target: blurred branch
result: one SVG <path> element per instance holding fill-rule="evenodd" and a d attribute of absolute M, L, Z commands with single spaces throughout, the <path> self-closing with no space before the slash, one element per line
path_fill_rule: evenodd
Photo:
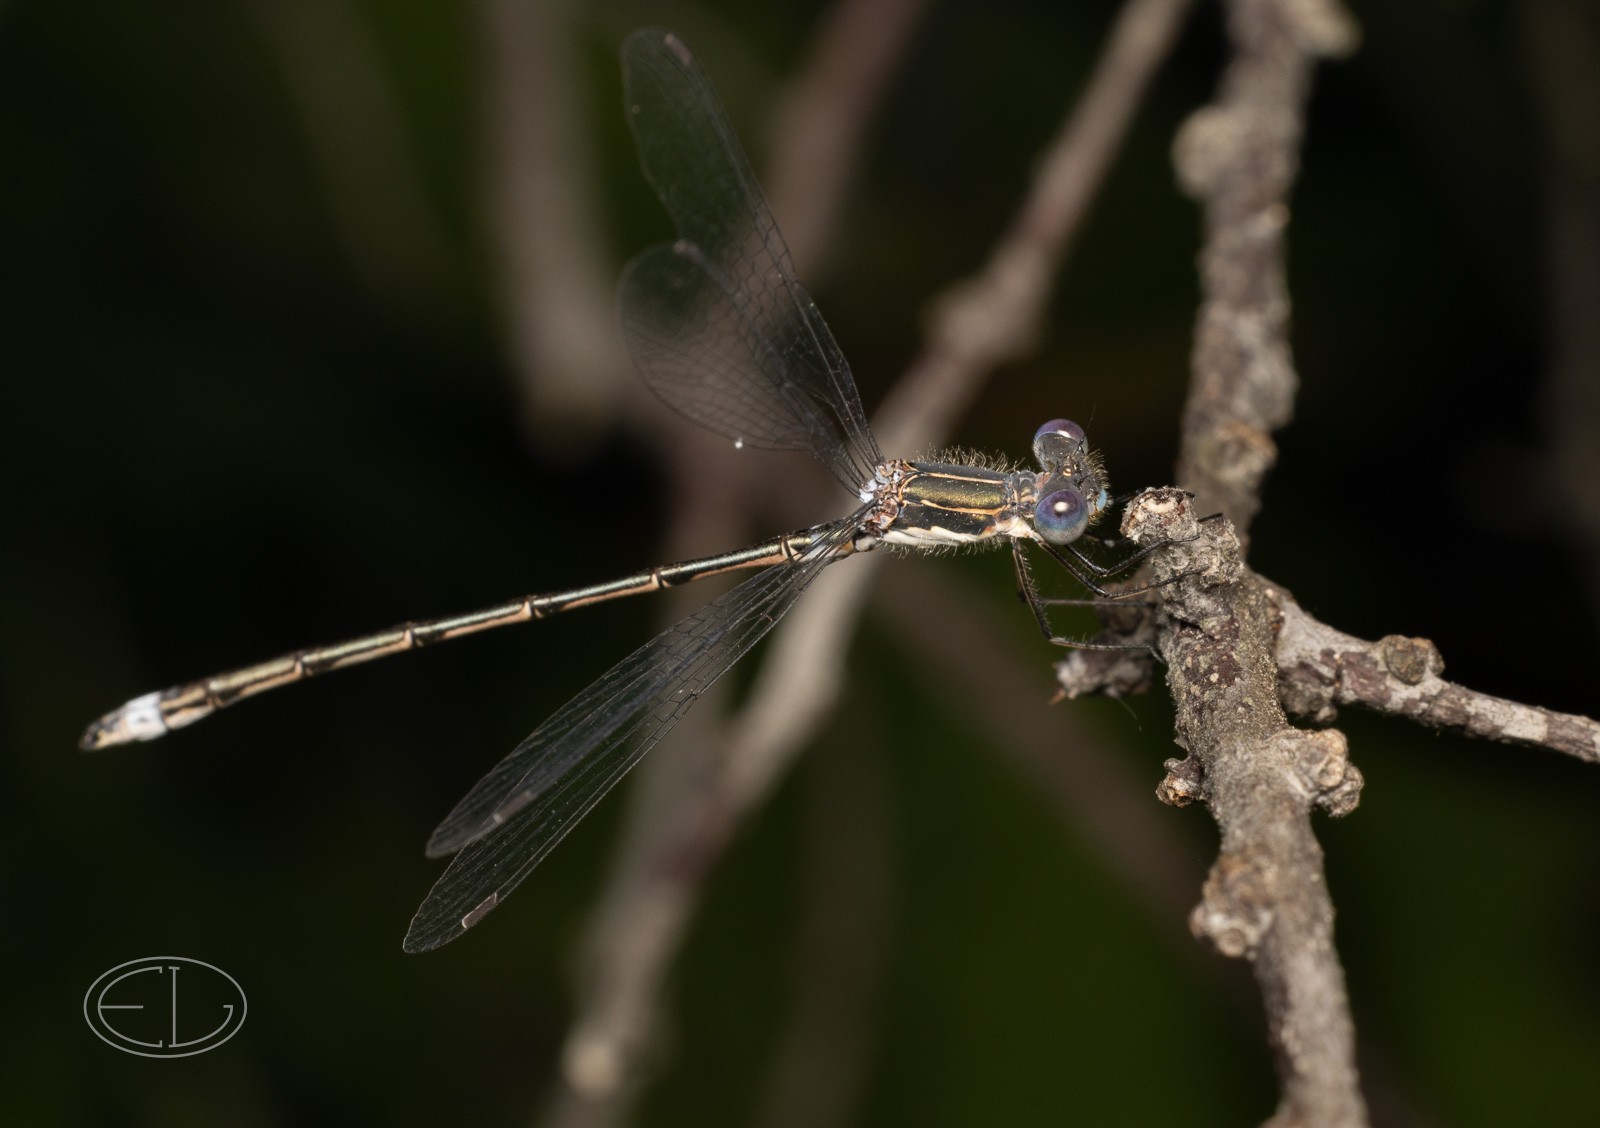
<path fill-rule="evenodd" d="M 572 58 L 569 3 L 564 0 L 479 0 L 487 78 L 484 94 L 488 158 L 487 209 L 493 228 L 491 245 L 501 252 L 500 289 L 523 406 L 541 442 L 558 449 L 582 448 L 611 420 L 632 384 L 626 357 L 617 338 L 613 311 L 614 265 L 605 253 L 591 187 L 595 182 Z"/>
<path fill-rule="evenodd" d="M 707 842 L 706 799 L 716 788 L 727 735 L 726 686 L 720 682 L 709 690 L 679 726 L 672 754 L 647 757 L 635 772 L 626 821 L 601 898 L 588 923 L 582 956 L 577 1014 L 564 1047 L 561 1073 L 546 1101 L 540 1123 L 567 1128 L 610 1125 L 625 1119 L 644 1076 L 644 1068 L 659 1022 L 656 1012 L 662 985 L 697 899 L 704 871 L 700 859 L 715 856 Z M 749 502 L 747 479 L 725 467 L 730 445 L 707 432 L 686 427 L 682 444 L 673 444 L 674 522 L 664 549 L 670 559 L 687 558 L 737 540 Z M 700 593 L 670 590 L 664 617 L 675 620 Z"/>
<path fill-rule="evenodd" d="M 825 268 L 826 245 L 854 177 L 856 159 L 891 75 L 895 73 L 926 6 L 926 0 L 840 0 L 825 13 L 802 71 L 790 82 L 773 115 L 774 144 L 768 163 L 769 204 L 784 235 L 799 274 L 814 284 Z"/>
<path fill-rule="evenodd" d="M 885 585 L 874 602 L 904 646 L 949 687 L 947 697 L 956 709 L 971 704 L 976 715 L 969 719 L 993 739 L 996 748 L 1054 804 L 1074 830 L 1084 836 L 1106 867 L 1139 899 L 1154 919 L 1183 920 L 1203 875 L 1193 840 L 1161 808 L 1149 801 L 1149 786 L 1134 777 L 1112 749 L 1069 711 L 1046 711 L 1049 683 L 1038 670 L 1023 666 L 999 637 L 991 611 L 957 583 L 929 568 L 906 566 L 894 585 Z"/>
<path fill-rule="evenodd" d="M 986 377 L 1002 362 L 1027 355 L 1034 348 L 1054 277 L 1144 89 L 1176 37 L 1189 0 L 1131 0 L 1120 13 L 1081 98 L 1046 149 L 1025 201 L 978 276 L 956 285 L 933 302 L 936 312 L 923 351 L 887 396 L 874 424 L 883 447 L 889 451 L 922 449 L 938 443 Z M 834 655 L 845 652 L 854 620 L 840 609 L 859 600 L 881 561 L 872 558 L 859 562 L 829 588 L 812 594 L 781 631 L 810 634 L 815 648 L 794 650 L 792 664 L 783 660 L 788 651 L 776 647 L 767 667 L 782 669 L 774 687 L 815 684 L 806 671 L 827 667 Z M 828 703 L 818 702 L 811 714 L 825 716 Z"/>
<path fill-rule="evenodd" d="M 696 763 L 656 756 L 642 765 L 628 826 L 586 943 L 584 995 L 564 1053 L 562 1078 L 548 1102 L 542 1122 L 563 1126 L 612 1124 L 625 1117 L 642 1075 L 643 1060 L 659 1023 L 656 1010 L 667 970 L 691 916 L 703 879 L 742 814 L 796 750 L 803 736 L 785 741 L 783 733 L 809 734 L 820 722 L 816 715 L 837 696 L 837 686 L 764 691 L 761 680 L 741 716 L 719 722 L 706 701 L 689 720 L 697 726 L 678 743 L 704 748 Z M 785 132 L 776 140 L 775 158 L 785 170 L 771 186 L 776 201 L 802 224 L 801 262 L 817 255 L 834 220 L 853 164 L 851 148 L 858 143 L 917 14 L 918 4 L 899 0 L 883 18 L 871 13 L 872 0 L 846 0 L 832 14 L 794 91 L 785 99 Z M 726 442 L 695 436 L 677 463 L 675 479 L 687 504 L 679 504 L 672 541 L 688 556 L 687 543 L 708 536 L 725 544 L 735 539 L 748 498 L 742 494 L 715 496 L 744 480 L 736 453 Z M 793 617 L 772 647 L 773 656 L 811 636 Z M 833 608 L 836 615 L 854 614 L 848 601 Z M 833 667 L 825 663 L 809 672 L 826 678 Z M 810 632 L 829 630 L 826 620 L 812 620 Z M 752 740 L 752 727 L 770 735 Z M 712 505 L 692 503 L 714 497 Z"/>
<path fill-rule="evenodd" d="M 849 1124 L 872 1056 L 873 1004 L 882 970 L 890 913 L 890 849 L 882 812 L 886 783 L 881 759 L 858 741 L 838 741 L 819 744 L 806 764 L 805 910 L 798 933 L 791 1020 L 777 1048 L 755 1124 L 762 1128 L 824 1128 Z"/>
<path fill-rule="evenodd" d="M 826 574 L 778 632 L 744 709 L 715 730 L 696 729 L 707 759 L 659 758 L 661 767 L 641 767 L 646 782 L 631 809 L 627 838 L 610 875 L 604 902 L 591 929 L 584 997 L 563 1058 L 564 1084 L 544 1122 L 556 1125 L 599 1125 L 617 1122 L 626 1111 L 658 1020 L 655 1012 L 664 979 L 706 877 L 745 813 L 761 799 L 820 724 L 837 695 L 843 668 L 836 655 L 818 663 L 811 656 L 846 634 L 866 590 L 847 582 L 851 568 Z"/>
<path fill-rule="evenodd" d="M 947 433 L 993 368 L 1029 356 L 1037 346 L 1054 277 L 1158 64 L 1169 54 L 1191 0 L 1129 0 L 1119 13 L 1090 79 L 1063 127 L 1044 152 L 1026 200 L 980 273 L 936 298 L 935 317 L 920 355 L 882 404 L 877 420 L 879 437 L 888 452 L 926 449 Z"/>
<path fill-rule="evenodd" d="M 565 1056 L 565 1084 L 547 1107 L 546 1124 L 611 1124 L 624 1113 L 639 1076 L 641 1048 L 647 1044 L 660 984 L 687 920 L 701 880 L 746 811 L 761 800 L 801 747 L 812 738 L 838 696 L 843 654 L 877 562 L 870 558 L 824 578 L 777 631 L 744 711 L 732 722 L 713 777 L 690 796 L 690 808 L 671 815 L 640 813 L 636 816 L 657 829 L 616 870 L 590 954 L 596 989 L 586 995 Z M 901 382 L 879 418 L 886 449 L 911 449 L 936 441 L 993 366 L 1033 348 L 1049 288 L 1070 240 L 1155 67 L 1170 47 L 1189 0 L 1133 0 L 1123 11 L 1078 106 L 1049 147 L 1024 207 L 981 275 L 942 303 L 923 356 Z M 838 35 L 827 35 L 818 47 L 843 53 L 858 66 L 872 66 L 897 52 L 859 50 Z M 843 60 L 807 67 L 807 73 L 834 73 Z M 807 122 L 810 114 L 790 107 L 789 122 Z M 831 165 L 842 177 L 851 163 L 840 159 Z M 829 189 L 814 184 L 812 191 L 826 199 Z M 790 189 L 777 185 L 773 197 L 782 199 Z"/>

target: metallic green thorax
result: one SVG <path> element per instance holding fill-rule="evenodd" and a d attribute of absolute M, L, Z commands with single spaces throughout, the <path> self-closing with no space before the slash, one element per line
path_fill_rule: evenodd
<path fill-rule="evenodd" d="M 894 521 L 884 532 L 884 542 L 922 547 L 962 545 L 991 540 L 1004 534 L 1001 527 L 1017 517 L 1018 499 L 1011 474 L 978 467 L 928 462 L 904 463 L 905 473 L 898 485 L 898 506 Z"/>

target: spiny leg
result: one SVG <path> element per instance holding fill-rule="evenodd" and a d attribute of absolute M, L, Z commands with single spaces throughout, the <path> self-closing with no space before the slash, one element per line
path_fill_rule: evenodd
<path fill-rule="evenodd" d="M 1091 560 L 1073 543 L 1057 546 L 1044 541 L 1038 542 L 1042 548 L 1061 564 L 1092 592 L 1103 598 L 1120 598 L 1144 593 L 1198 573 L 1194 571 L 1180 573 L 1164 580 L 1112 593 L 1093 582 L 1079 569 L 1079 564 L 1101 580 L 1125 572 L 1158 550 L 1179 543 L 1184 543 L 1195 538 L 1188 537 L 1175 540 L 1168 540 L 1142 547 L 1112 566 L 1102 566 Z M 1224 515 L 1219 513 L 1200 519 L 1203 522 L 1219 519 Z"/>
<path fill-rule="evenodd" d="M 1133 643 L 1102 643 L 1073 639 L 1056 635 L 1049 621 L 1047 603 L 1068 602 L 1095 604 L 1117 600 L 1114 594 L 1105 592 L 1086 578 L 1073 572 L 1082 583 L 1101 597 L 1094 600 L 1046 600 L 1040 597 L 1025 555 L 1023 541 L 1015 538 L 1012 542 L 1014 564 L 1017 580 L 1019 596 L 1029 605 L 1045 639 L 1052 644 L 1073 649 L 1117 651 L 1126 650 L 1146 650 L 1160 657 L 1149 644 Z"/>
<path fill-rule="evenodd" d="M 1020 540 L 1012 540 L 1013 560 L 1017 584 L 1017 594 L 1028 606 L 1034 615 L 1043 635 L 1048 639 L 1052 637 L 1053 632 L 1048 619 L 1048 613 L 1039 595 L 1029 567 L 1026 561 Z"/>
<path fill-rule="evenodd" d="M 1162 585 L 1153 583 L 1115 592 L 1101 586 L 1096 580 L 1111 578 L 1128 570 L 1141 562 L 1157 549 L 1166 547 L 1166 542 L 1144 547 L 1117 564 L 1108 567 L 1099 565 L 1089 559 L 1073 545 L 1057 546 L 1040 540 L 1039 546 L 1096 596 L 1105 599 L 1116 599 L 1153 590 Z"/>

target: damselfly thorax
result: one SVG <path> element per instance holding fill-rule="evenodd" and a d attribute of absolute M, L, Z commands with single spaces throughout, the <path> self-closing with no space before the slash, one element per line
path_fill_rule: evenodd
<path fill-rule="evenodd" d="M 1008 538 L 1061 544 L 1070 543 L 1093 523 L 1109 502 L 1097 462 L 1085 450 L 1081 466 L 1068 471 L 1048 467 L 1041 472 L 1000 470 L 969 463 L 934 461 L 889 462 L 880 468 L 875 495 L 894 517 L 881 525 L 883 543 L 923 549 L 1003 544 Z"/>

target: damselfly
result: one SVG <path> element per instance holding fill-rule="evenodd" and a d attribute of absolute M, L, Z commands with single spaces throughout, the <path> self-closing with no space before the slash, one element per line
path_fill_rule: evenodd
<path fill-rule="evenodd" d="M 667 405 L 742 446 L 809 451 L 861 504 L 850 516 L 721 555 L 651 569 L 607 583 L 516 600 L 467 615 L 417 622 L 137 697 L 90 726 L 81 743 L 87 750 L 155 738 L 249 696 L 339 668 L 495 627 L 539 619 L 570 609 L 740 570 L 762 570 L 626 657 L 546 721 L 468 792 L 429 838 L 429 857 L 455 856 L 413 919 L 404 943 L 408 951 L 425 951 L 452 940 L 484 918 L 677 721 L 701 694 L 774 626 L 827 564 L 885 543 L 920 548 L 1011 543 L 1019 586 L 1047 637 L 1056 642 L 1028 569 L 1023 546 L 1035 544 L 1100 596 L 1107 594 L 1093 580 L 1118 571 L 1093 564 L 1074 544 L 1109 503 L 1102 466 L 1077 424 L 1058 419 L 1039 427 L 1032 444 L 1039 470 L 1005 470 L 974 464 L 884 459 L 868 425 L 850 370 L 818 310 L 793 275 L 790 257 L 710 83 L 677 37 L 646 29 L 629 36 L 621 52 L 627 108 L 644 171 L 674 221 L 679 241 L 647 249 L 626 268 L 619 300 L 625 340 L 643 380 Z"/>

